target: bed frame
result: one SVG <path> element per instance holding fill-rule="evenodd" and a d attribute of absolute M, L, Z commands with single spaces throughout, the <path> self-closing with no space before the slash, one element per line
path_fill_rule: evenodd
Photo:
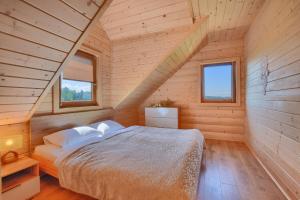
<path fill-rule="evenodd" d="M 39 161 L 39 166 L 40 172 L 43 172 L 52 176 L 56 178 L 58 178 L 58 170 L 57 168 L 52 161 L 46 159 L 40 156 L 34 154 L 33 153 L 31 157 L 36 160 Z"/>

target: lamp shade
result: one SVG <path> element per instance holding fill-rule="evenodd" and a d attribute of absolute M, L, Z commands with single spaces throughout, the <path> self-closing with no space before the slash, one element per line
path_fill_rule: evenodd
<path fill-rule="evenodd" d="M 4 136 L 0 137 L 0 151 L 7 151 L 12 150 L 19 149 L 23 147 L 23 136 L 21 135 L 13 135 L 9 136 Z"/>

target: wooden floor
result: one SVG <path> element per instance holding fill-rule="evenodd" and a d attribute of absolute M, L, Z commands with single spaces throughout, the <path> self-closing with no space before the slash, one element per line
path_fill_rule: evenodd
<path fill-rule="evenodd" d="M 198 200 L 278 200 L 285 199 L 284 197 L 259 164 L 243 143 L 218 141 L 214 140 L 207 140 L 207 150 L 201 173 L 199 188 L 199 195 Z M 91 198 L 77 194 L 73 192 L 60 188 L 57 180 L 49 176 L 44 176 L 41 180 L 41 193 L 33 199 L 36 200 L 62 200 L 66 199 L 79 200 L 89 200 Z"/>

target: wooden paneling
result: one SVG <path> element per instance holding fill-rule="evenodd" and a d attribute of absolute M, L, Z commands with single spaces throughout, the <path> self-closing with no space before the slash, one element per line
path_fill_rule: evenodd
<path fill-rule="evenodd" d="M 80 46 L 83 40 L 87 35 L 91 25 L 95 24 L 108 6 L 111 0 L 103 1 L 99 1 L 95 3 L 87 1 L 62 1 L 58 0 L 50 1 L 26 0 L 4 0 L 0 2 L 0 69 L 1 105 L 9 105 L 1 112 L 0 125 L 29 120 L 37 106 L 45 96 L 56 80 L 61 70 L 61 66 L 67 62 Z M 19 117 L 17 108 L 21 108 Z"/>
<path fill-rule="evenodd" d="M 53 77 L 49 82 L 47 86 L 44 90 L 41 95 L 36 102 L 30 112 L 28 118 L 29 119 L 33 116 L 35 112 L 38 107 L 42 102 L 44 97 L 46 97 L 48 93 L 51 89 L 52 87 L 58 79 L 63 71 L 64 67 L 69 63 L 73 56 L 81 46 L 84 41 L 84 40 L 88 35 L 91 30 L 92 32 L 93 27 L 97 25 L 99 18 L 103 15 L 105 11 L 109 6 L 112 1 L 113 0 L 105 0 L 102 5 L 95 11 L 92 19 L 86 28 L 85 31 L 83 31 L 78 39 L 59 67 L 55 73 Z M 85 5 L 91 8 L 94 6 L 94 2 L 89 2 Z M 76 4 L 77 6 L 76 1 L 72 1 Z"/>
<path fill-rule="evenodd" d="M 267 0 L 265 4 L 252 25 L 246 37 L 246 52 L 247 60 L 246 93 L 247 129 L 247 141 L 262 162 L 288 196 L 292 199 L 300 199 L 300 129 L 299 123 L 300 117 L 299 69 L 300 49 L 300 27 L 299 23 L 300 17 L 300 2 L 291 0 L 283 1 L 275 1 Z"/>
<path fill-rule="evenodd" d="M 232 140 L 242 140 L 244 132 L 244 70 L 243 47 L 243 40 L 235 40 L 237 41 L 215 42 L 210 43 L 202 49 L 197 52 L 187 63 L 163 84 L 141 105 L 139 115 L 141 124 L 144 124 L 144 107 L 168 98 L 174 101 L 176 105 L 180 107 L 180 128 L 197 128 L 208 138 Z M 199 72 L 201 63 L 210 60 L 226 58 L 232 57 L 241 57 L 241 106 L 228 106 L 220 104 L 219 105 L 211 106 L 203 104 L 200 104 L 200 81 Z"/>
<path fill-rule="evenodd" d="M 24 123 L 15 124 L 7 125 L 1 125 L 0 128 L 0 137 L 8 137 L 14 135 L 21 135 L 22 137 L 22 142 L 23 144 L 21 148 L 19 149 L 15 149 L 20 155 L 20 157 L 22 157 L 29 154 L 28 153 L 28 152 L 30 144 L 30 138 L 29 134 L 30 126 L 28 122 Z M 5 152 L 0 152 L 1 154 Z"/>
<path fill-rule="evenodd" d="M 136 108 L 125 108 L 127 109 L 115 110 L 114 109 L 114 114 L 113 119 L 118 122 L 125 126 L 130 126 L 139 124 L 138 123 L 138 109 Z"/>
<path fill-rule="evenodd" d="M 190 30 L 191 29 L 182 29 L 184 30 L 173 32 L 169 32 L 154 34 L 149 35 L 142 38 L 138 38 L 119 41 L 114 41 L 112 45 L 111 87 L 111 104 L 115 105 L 131 90 L 141 82 L 144 77 L 168 54 L 171 50 L 175 48 L 178 43 L 184 39 Z"/>
<path fill-rule="evenodd" d="M 164 81 L 178 70 L 193 54 L 197 49 L 203 47 L 207 42 L 207 35 L 206 31 L 207 25 L 207 20 L 203 19 L 195 25 L 185 38 L 176 45 L 172 43 L 171 37 L 164 38 L 167 45 L 169 43 L 174 45 L 173 49 L 170 49 L 166 52 L 162 52 L 161 57 L 155 58 L 156 54 L 159 51 L 152 52 L 152 48 L 154 47 L 154 43 L 150 36 L 146 42 L 152 42 L 148 49 L 144 46 L 138 47 L 144 49 L 141 53 L 137 55 L 137 49 L 132 48 L 135 53 L 130 55 L 126 52 L 120 51 L 119 55 L 117 51 L 113 52 L 113 59 L 120 55 L 120 59 L 115 61 L 119 62 L 126 58 L 129 66 L 125 68 L 126 79 L 123 78 L 119 79 L 120 75 L 122 76 L 122 72 L 119 70 L 116 71 L 116 77 L 113 71 L 112 78 L 112 99 L 113 107 L 119 109 L 136 105 L 148 96 L 160 86 Z M 130 64 L 130 61 L 134 60 L 139 57 L 137 61 L 140 66 L 144 67 L 143 73 L 139 72 L 137 74 L 132 71 L 134 65 Z M 157 44 L 158 49 L 165 51 L 162 47 L 162 41 L 155 35 L 153 39 Z M 129 81 L 128 72 L 137 77 Z M 115 65 L 113 60 L 113 70 L 120 69 L 120 65 Z M 128 87 L 116 96 L 117 92 L 122 90 L 123 86 Z M 144 62 L 150 62 L 150 65 L 145 65 Z M 128 45 L 127 50 L 131 49 L 130 45 Z M 145 56 L 149 53 L 148 57 Z M 122 46 L 126 50 L 126 47 Z M 140 68 L 136 70 L 140 71 Z M 166 33 L 167 36 L 170 34 Z M 141 41 L 146 41 L 142 39 Z"/>
<path fill-rule="evenodd" d="M 247 31 L 251 23 L 255 17 L 258 11 L 263 4 L 265 0 L 242 0 L 244 1 L 236 0 L 191 0 L 192 4 L 194 18 L 201 16 L 209 16 L 209 41 L 220 41 L 238 39 L 242 39 Z"/>
<path fill-rule="evenodd" d="M 211 41 L 234 40 L 243 38 L 255 16 L 265 0 L 196 0 L 163 0 L 165 1 L 156 0 L 148 1 L 150 0 L 131 1 L 115 0 L 114 2 L 101 19 L 101 21 L 111 40 L 116 40 L 124 38 L 134 37 L 157 32 L 163 32 L 169 29 L 178 27 L 189 26 L 195 22 L 198 18 L 209 16 L 209 40 Z"/>
<path fill-rule="evenodd" d="M 99 63 L 97 71 L 98 89 L 97 93 L 99 101 L 99 105 L 100 103 L 103 108 L 110 107 L 110 90 L 111 56 L 111 43 L 101 25 L 99 21 L 92 29 L 80 48 L 82 50 L 88 52 L 99 58 L 98 59 Z M 35 112 L 35 115 L 46 115 L 53 114 L 54 110 L 53 109 L 53 98 L 59 98 L 59 95 L 54 96 L 51 89 Z M 74 112 L 74 109 L 66 109 L 62 112 Z M 1 63 L 0 65 L 0 75 L 1 73 Z M 88 109 L 84 108 L 82 109 L 86 111 Z M 59 82 L 57 80 L 56 84 Z M 100 108 L 95 108 L 98 109 Z"/>
<path fill-rule="evenodd" d="M 114 0 L 114 2 L 107 11 L 101 19 L 101 24 L 102 22 L 104 28 L 107 32 L 111 40 L 114 40 L 122 38 L 126 38 L 141 35 L 152 33 L 159 32 L 176 27 L 192 25 L 193 21 L 188 1 L 184 0 L 163 0 L 165 1 L 157 0 L 148 0 L 132 1 Z"/>

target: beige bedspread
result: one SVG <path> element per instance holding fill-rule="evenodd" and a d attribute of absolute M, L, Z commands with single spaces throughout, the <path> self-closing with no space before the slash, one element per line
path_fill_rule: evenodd
<path fill-rule="evenodd" d="M 61 186 L 79 193 L 85 194 L 102 200 L 193 200 L 196 198 L 204 140 L 202 134 L 197 130 L 185 130 L 165 129 L 136 126 L 121 133 L 103 141 L 91 143 L 80 148 L 68 155 L 58 163 L 59 175 L 59 179 Z"/>

